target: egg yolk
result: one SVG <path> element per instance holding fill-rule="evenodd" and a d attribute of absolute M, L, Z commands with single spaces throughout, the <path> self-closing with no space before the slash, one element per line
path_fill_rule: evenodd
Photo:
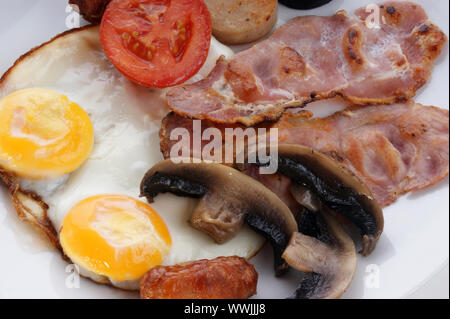
<path fill-rule="evenodd" d="M 67 174 L 77 169 L 88 157 L 92 151 L 94 140 L 94 130 L 88 114 L 79 106 L 75 103 L 70 101 L 67 97 L 51 90 L 34 88 L 17 91 L 7 96 L 0 101 L 0 166 L 22 177 L 31 179 L 54 178 Z"/>
<path fill-rule="evenodd" d="M 169 252 L 172 244 L 170 235 L 166 225 L 159 215 L 148 205 L 133 198 L 119 195 L 101 195 L 88 198 L 77 204 L 66 216 L 63 222 L 60 234 L 60 242 L 66 255 L 76 264 L 90 271 L 117 281 L 136 280 L 143 276 L 150 269 L 161 264 L 164 258 Z"/>

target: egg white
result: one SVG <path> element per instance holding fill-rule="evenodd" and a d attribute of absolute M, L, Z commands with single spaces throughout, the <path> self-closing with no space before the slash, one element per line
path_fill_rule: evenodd
<path fill-rule="evenodd" d="M 58 179 L 33 181 L 21 180 L 21 187 L 36 192 L 49 205 L 48 216 L 58 231 L 66 214 L 76 203 L 90 196 L 102 194 L 119 194 L 126 195 L 139 199 L 139 185 L 146 171 L 159 161 L 163 159 L 159 147 L 159 131 L 161 118 L 169 112 L 164 98 L 166 90 L 144 88 L 136 85 L 121 75 L 113 66 L 104 54 L 100 43 L 97 27 L 90 27 L 61 37 L 39 49 L 19 63 L 9 75 L 0 89 L 0 98 L 20 89 L 35 87 L 51 89 L 66 95 L 88 112 L 95 129 L 95 145 L 92 153 L 86 162 L 74 172 Z M 196 201 L 192 199 L 178 197 L 168 194 L 159 196 L 151 206 L 159 213 L 168 227 L 173 243 L 170 253 L 164 261 L 164 265 L 171 265 L 199 259 L 235 255 L 249 258 L 256 254 L 265 240 L 245 226 L 233 240 L 221 245 L 216 244 L 211 238 L 189 226 L 188 221 Z M 210 53 L 205 64 L 193 80 L 199 80 L 211 71 L 220 55 L 229 57 L 234 53 L 228 48 L 212 38 Z M 138 281 L 128 282 L 116 282 L 81 267 L 80 274 L 102 283 L 110 283 L 123 289 L 138 289 Z"/>

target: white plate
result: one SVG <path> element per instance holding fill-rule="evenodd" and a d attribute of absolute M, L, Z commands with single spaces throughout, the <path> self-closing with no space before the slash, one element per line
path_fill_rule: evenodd
<path fill-rule="evenodd" d="M 346 298 L 403 298 L 425 283 L 437 272 L 448 264 L 449 246 L 449 182 L 447 177 L 444 181 L 426 190 L 411 193 L 403 197 L 385 210 L 385 231 L 374 253 L 368 258 L 359 258 L 357 272 L 351 286 L 344 296 Z M 5 192 L 0 189 L 0 298 L 122 298 L 137 297 L 138 295 L 95 284 L 88 280 L 81 279 L 79 289 L 68 288 L 65 281 L 70 281 L 71 270 L 56 252 L 50 250 L 43 240 L 28 226 L 19 221 Z M 0 61 L 0 75 L 21 55 L 31 48 L 48 40 L 55 35 L 68 29 L 65 22 L 73 22 L 65 0 L 18 0 L 0 2 L 0 42 L 2 46 Z M 272 263 L 271 250 L 267 247 L 253 260 L 260 275 L 258 290 L 258 298 L 285 298 L 295 289 L 296 275 L 292 274 L 282 279 L 275 279 L 271 268 Z M 442 55 L 438 60 L 430 82 L 417 93 L 416 101 L 426 105 L 433 105 L 445 108 L 449 108 L 449 61 L 447 44 Z M 281 6 L 278 26 L 293 17 L 307 14 L 330 15 L 342 8 L 350 12 L 359 7 L 374 2 L 367 0 L 335 0 L 324 7 L 306 12 L 293 10 Z M 420 0 L 432 20 L 449 35 L 449 2 L 445 0 Z"/>

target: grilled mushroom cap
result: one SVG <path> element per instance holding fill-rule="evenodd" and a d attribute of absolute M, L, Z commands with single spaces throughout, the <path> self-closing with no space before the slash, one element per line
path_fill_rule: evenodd
<path fill-rule="evenodd" d="M 314 196 L 314 201 L 344 216 L 360 229 L 363 240 L 363 248 L 361 252 L 364 256 L 369 255 L 373 250 L 383 230 L 384 224 L 382 209 L 372 195 L 368 188 L 350 171 L 343 165 L 327 156 L 308 147 L 284 144 L 278 146 L 278 173 L 289 177 L 294 185 L 291 189 L 294 199 L 304 198 L 304 188 L 309 189 Z M 314 204 L 310 209 L 318 205 Z M 302 192 L 300 195 L 295 192 Z"/>
<path fill-rule="evenodd" d="M 311 299 L 338 298 L 343 294 L 350 284 L 355 273 L 357 260 L 355 246 L 353 241 L 340 224 L 330 213 L 322 211 L 318 212 L 306 211 L 303 215 L 299 227 L 300 232 L 294 233 L 287 247 L 282 256 L 287 262 L 289 266 L 306 273 L 296 291 L 290 298 L 297 299 Z"/>
<path fill-rule="evenodd" d="M 179 196 L 195 197 L 200 199 L 191 217 L 190 222 L 193 227 L 206 233 L 219 243 L 223 243 L 235 236 L 246 219 L 251 227 L 259 231 L 271 241 L 274 247 L 276 272 L 280 273 L 287 267 L 281 256 L 288 243 L 291 236 L 298 229 L 297 224 L 289 208 L 271 191 L 259 182 L 244 174 L 232 168 L 220 164 L 203 162 L 199 163 L 181 163 L 177 164 L 170 160 L 166 160 L 157 164 L 147 172 L 141 183 L 141 196 L 145 196 L 149 202 L 153 202 L 154 198 L 160 193 L 169 192 Z"/>

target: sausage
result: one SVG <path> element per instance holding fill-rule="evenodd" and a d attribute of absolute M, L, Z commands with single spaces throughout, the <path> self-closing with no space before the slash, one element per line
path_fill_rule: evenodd
<path fill-rule="evenodd" d="M 142 299 L 246 299 L 256 294 L 258 275 L 253 266 L 248 263 L 246 259 L 234 256 L 235 257 L 221 257 L 211 260 L 205 259 L 174 266 L 159 266 L 152 269 L 143 276 L 140 283 L 140 294 Z"/>
<path fill-rule="evenodd" d="M 243 44 L 253 42 L 260 39 L 269 33 L 273 28 L 277 22 L 278 10 L 278 0 L 248 0 L 244 1 L 240 0 L 204 0 L 210 12 L 212 21 L 213 35 L 221 42 L 225 44 Z"/>

